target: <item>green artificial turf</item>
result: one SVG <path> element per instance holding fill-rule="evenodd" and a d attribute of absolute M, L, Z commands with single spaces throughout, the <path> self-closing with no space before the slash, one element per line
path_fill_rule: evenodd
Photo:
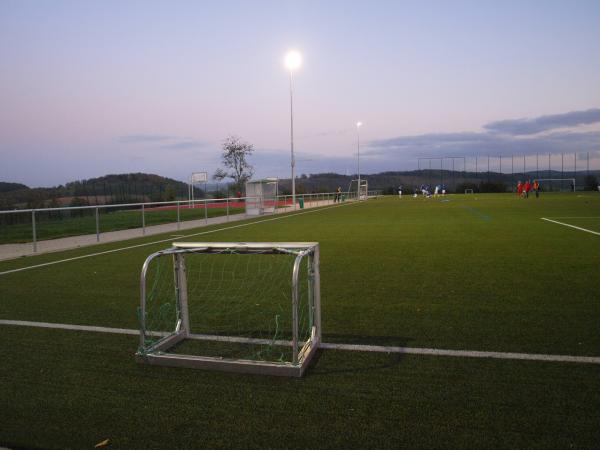
<path fill-rule="evenodd" d="M 0 326 L 0 350 L 5 357 L 0 369 L 0 445 L 82 448 L 111 437 L 116 448 L 280 447 L 537 447 L 542 448 L 595 447 L 600 440 L 600 365 L 480 360 L 324 351 L 302 380 L 224 374 L 190 370 L 137 366 L 132 358 L 138 341 L 133 337 Z M 316 241 L 320 243 L 323 337 L 326 342 L 398 345 L 435 348 L 600 356 L 600 276 L 600 236 L 541 220 L 541 217 L 579 217 L 557 220 L 598 231 L 600 195 L 550 195 L 525 200 L 508 195 L 456 195 L 440 199 L 388 198 L 267 218 L 181 233 L 211 232 L 187 239 L 202 241 Z M 1 262 L 1 271 L 143 243 L 147 246 L 0 276 L 0 318 L 117 327 L 136 328 L 140 265 L 151 252 L 168 247 L 168 242 L 151 244 L 168 236 L 153 237 Z"/>
<path fill-rule="evenodd" d="M 78 215 L 77 211 L 73 212 L 73 216 L 60 215 L 56 212 L 49 215 L 40 213 L 36 214 L 36 232 L 37 240 L 53 239 L 65 237 L 96 233 L 96 218 L 93 210 L 85 210 L 92 214 Z M 100 209 L 99 220 L 99 233 L 136 228 L 141 228 L 143 224 L 141 209 L 113 211 L 106 212 L 104 209 Z M 0 225 L 0 244 L 32 242 L 32 234 L 31 215 L 29 212 L 27 223 L 5 224 Z M 227 215 L 227 208 L 208 208 L 206 211 L 202 208 L 180 210 L 180 221 L 201 220 L 206 217 L 210 218 Z M 177 221 L 177 210 L 153 210 L 144 212 L 145 226 L 158 225 Z M 229 215 L 238 214 L 244 212 L 244 208 L 229 208 Z"/>

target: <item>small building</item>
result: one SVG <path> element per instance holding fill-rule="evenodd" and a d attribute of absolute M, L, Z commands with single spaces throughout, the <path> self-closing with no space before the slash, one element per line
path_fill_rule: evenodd
<path fill-rule="evenodd" d="M 274 213 L 277 204 L 278 186 L 278 178 L 266 178 L 266 179 L 250 181 L 246 183 L 246 215 L 256 216 L 270 213 Z"/>

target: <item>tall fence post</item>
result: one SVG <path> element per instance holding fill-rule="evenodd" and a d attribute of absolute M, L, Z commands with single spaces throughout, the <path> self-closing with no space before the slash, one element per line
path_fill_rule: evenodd
<path fill-rule="evenodd" d="M 180 201 L 178 201 L 177 204 L 177 228 L 179 231 L 180 227 Z"/>
<path fill-rule="evenodd" d="M 207 199 L 204 199 L 204 203 L 205 217 L 205 223 L 207 226 L 208 222 L 207 207 Z"/>
<path fill-rule="evenodd" d="M 145 235 L 145 206 L 146 205 L 142 204 L 142 234 Z"/>
<path fill-rule="evenodd" d="M 37 252 L 37 244 L 36 225 L 35 210 L 32 210 L 32 231 L 33 237 L 32 235 L 33 243 L 33 251 L 34 253 Z"/>
<path fill-rule="evenodd" d="M 96 230 L 96 234 L 97 242 L 100 242 L 99 227 L 99 210 L 98 206 L 96 206 L 95 211 Z"/>
<path fill-rule="evenodd" d="M 227 197 L 226 200 L 226 212 L 227 222 L 229 222 L 229 197 Z"/>

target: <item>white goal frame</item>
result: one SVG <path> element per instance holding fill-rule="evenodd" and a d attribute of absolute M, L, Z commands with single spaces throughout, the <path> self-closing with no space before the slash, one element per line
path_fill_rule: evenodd
<path fill-rule="evenodd" d="M 465 192 L 463 193 L 468 194 L 474 194 L 474 190 L 472 189 L 465 189 Z"/>
<path fill-rule="evenodd" d="M 141 363 L 166 366 L 185 367 L 233 372 L 301 377 L 305 371 L 318 348 L 321 341 L 321 328 L 319 244 L 315 242 L 219 243 L 174 243 L 172 248 L 151 254 L 144 263 L 141 271 L 140 286 L 141 303 L 140 314 L 140 347 L 136 355 L 136 360 Z M 187 339 L 227 342 L 265 344 L 262 339 L 208 335 L 191 334 L 188 304 L 187 281 L 185 255 L 191 253 L 222 254 L 228 250 L 248 254 L 291 254 L 296 255 L 292 271 L 292 290 L 291 294 L 292 308 L 292 341 L 282 341 L 277 344 L 292 346 L 292 362 L 277 362 L 165 353 L 177 344 Z M 171 332 L 160 333 L 161 339 L 148 346 L 146 339 L 152 332 L 146 330 L 146 276 L 151 261 L 164 255 L 173 257 L 175 287 L 177 300 L 177 317 L 175 329 Z M 309 282 L 308 307 L 313 320 L 308 340 L 303 343 L 299 341 L 299 280 L 300 264 L 306 256 L 308 258 Z"/>
<path fill-rule="evenodd" d="M 540 184 L 540 186 L 542 190 L 542 192 L 546 193 L 559 192 L 575 192 L 576 190 L 576 179 L 574 178 L 538 178 L 537 180 Z M 569 189 L 566 191 L 548 191 L 544 190 L 544 187 L 543 182 L 549 182 L 547 181 L 558 182 L 568 182 L 569 184 Z"/>
<path fill-rule="evenodd" d="M 368 200 L 368 180 L 364 178 L 359 179 L 361 180 L 355 179 L 351 180 L 349 185 L 347 194 L 350 199 L 355 193 L 358 200 Z M 354 190 L 353 185 L 356 182 L 357 186 L 356 190 Z M 358 185 L 359 181 L 360 181 L 360 185 Z"/>

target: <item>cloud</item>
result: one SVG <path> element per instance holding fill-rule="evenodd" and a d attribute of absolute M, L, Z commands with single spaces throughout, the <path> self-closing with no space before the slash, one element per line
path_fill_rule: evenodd
<path fill-rule="evenodd" d="M 500 133 L 516 136 L 536 134 L 542 132 L 558 128 L 571 127 L 582 125 L 592 124 L 600 122 L 600 109 L 596 108 L 582 111 L 575 111 L 559 114 L 542 116 L 531 119 L 512 119 L 493 122 L 484 125 L 484 129 L 491 132 Z"/>
<path fill-rule="evenodd" d="M 195 149 L 203 147 L 207 145 L 207 142 L 196 140 L 185 140 L 183 141 L 175 142 L 167 144 L 161 145 L 161 148 L 168 149 L 180 150 L 189 149 Z"/>
<path fill-rule="evenodd" d="M 491 133 L 472 133 L 428 134 L 416 136 L 401 137 L 369 142 L 366 153 L 375 156 L 388 156 L 392 153 L 400 153 L 406 156 L 421 156 L 434 154 L 439 156 L 488 155 L 501 155 L 520 154 L 584 152 L 593 151 L 600 147 L 600 132 L 592 131 L 579 133 L 569 132 L 558 132 L 542 136 L 526 137 L 518 137 L 498 135 Z"/>
<path fill-rule="evenodd" d="M 306 139 L 326 137 L 335 136 L 339 136 L 347 134 L 351 130 L 347 128 L 345 129 L 331 130 L 301 135 L 295 138 L 298 140 L 302 140 Z"/>
<path fill-rule="evenodd" d="M 489 133 L 463 132 L 457 133 L 436 133 L 411 136 L 405 136 L 373 141 L 369 142 L 367 146 L 375 150 L 369 152 L 374 154 L 380 152 L 381 148 L 387 150 L 392 149 L 406 151 L 416 154 L 418 154 L 425 150 L 435 149 L 440 150 L 453 150 L 457 148 L 479 147 L 499 144 L 508 140 L 501 136 L 495 136 Z"/>
<path fill-rule="evenodd" d="M 116 139 L 119 143 L 128 144 L 155 144 L 159 146 L 156 148 L 179 150 L 192 149 L 196 149 L 207 146 L 208 142 L 188 137 L 182 137 L 154 134 L 134 134 L 130 135 L 122 136 Z"/>
<path fill-rule="evenodd" d="M 370 162 L 372 167 L 379 167 L 385 162 L 394 165 L 404 165 L 421 157 L 478 156 L 499 156 L 574 153 L 583 154 L 589 152 L 592 159 L 600 148 L 600 131 L 585 129 L 585 131 L 575 128 L 579 125 L 600 122 L 600 109 L 591 109 L 586 111 L 580 111 L 544 116 L 532 119 L 498 121 L 485 125 L 483 132 L 435 133 L 411 136 L 403 136 L 371 141 L 367 143 L 364 153 L 366 162 Z"/>
<path fill-rule="evenodd" d="M 295 154 L 297 175 L 305 174 L 331 172 L 344 173 L 353 173 L 356 169 L 356 158 L 351 156 L 343 156 L 325 155 L 321 153 L 313 152 L 296 152 Z M 254 166 L 255 172 L 255 178 L 259 178 L 277 176 L 289 178 L 291 169 L 290 164 L 290 153 L 289 149 L 258 149 L 249 157 L 249 162 Z"/>
<path fill-rule="evenodd" d="M 153 135 L 137 134 L 132 135 L 128 135 L 117 138 L 117 141 L 120 143 L 130 144 L 143 143 L 153 143 L 160 142 L 171 139 L 171 136 L 159 135 Z"/>

